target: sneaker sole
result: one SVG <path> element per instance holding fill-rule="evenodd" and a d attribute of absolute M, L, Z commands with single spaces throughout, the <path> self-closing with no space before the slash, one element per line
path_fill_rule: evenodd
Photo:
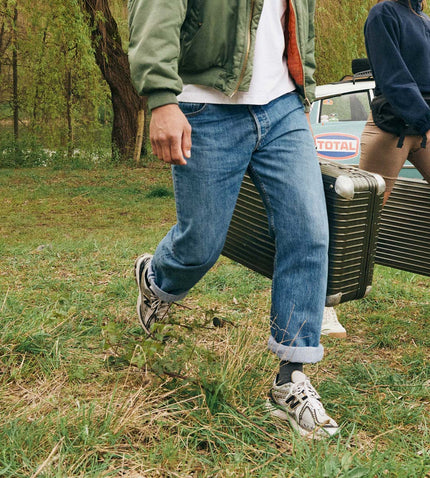
<path fill-rule="evenodd" d="M 335 338 L 345 338 L 347 337 L 347 333 L 345 332 L 325 332 L 327 333 L 321 332 L 321 335 L 323 335 Z"/>
<path fill-rule="evenodd" d="M 334 435 L 338 432 L 337 428 L 332 434 L 324 428 L 318 428 L 313 431 L 310 431 L 303 428 L 287 413 L 280 408 L 275 404 L 268 398 L 265 405 L 266 409 L 270 412 L 271 416 L 280 420 L 288 422 L 294 431 L 298 432 L 302 437 L 310 439 L 319 440 L 324 438 L 328 438 Z"/>

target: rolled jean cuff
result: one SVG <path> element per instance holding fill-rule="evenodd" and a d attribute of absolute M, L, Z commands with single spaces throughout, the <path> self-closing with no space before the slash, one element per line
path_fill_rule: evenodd
<path fill-rule="evenodd" d="M 159 297 L 162 301 L 170 303 L 179 301 L 183 299 L 188 293 L 188 291 L 176 295 L 174 294 L 170 294 L 165 292 L 156 285 L 155 280 L 155 275 L 152 268 L 150 264 L 148 272 L 148 279 L 150 283 L 150 287 L 157 297 Z"/>
<path fill-rule="evenodd" d="M 271 335 L 268 342 L 268 347 L 271 351 L 277 355 L 280 360 L 285 361 L 296 363 L 315 363 L 321 361 L 323 357 L 324 353 L 324 348 L 320 343 L 318 347 L 295 347 L 279 344 Z"/>

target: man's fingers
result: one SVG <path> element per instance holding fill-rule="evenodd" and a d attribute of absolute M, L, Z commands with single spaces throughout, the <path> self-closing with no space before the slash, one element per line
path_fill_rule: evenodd
<path fill-rule="evenodd" d="M 175 139 L 171 144 L 170 152 L 171 156 L 171 161 L 173 164 L 184 165 L 186 164 L 186 161 L 182 153 L 181 147 L 181 143 L 176 137 Z"/>
<path fill-rule="evenodd" d="M 192 144 L 191 135 L 191 127 L 184 129 L 184 131 L 182 139 L 182 153 L 185 158 L 190 158 L 191 154 L 191 148 Z"/>
<path fill-rule="evenodd" d="M 172 161 L 170 153 L 170 149 L 167 145 L 166 147 L 163 147 L 162 152 L 162 156 L 160 159 L 165 162 L 167 163 L 171 163 Z"/>
<path fill-rule="evenodd" d="M 176 164 L 187 164 L 182 154 L 180 141 L 177 137 L 173 136 L 168 136 L 159 142 L 158 146 L 159 154 L 158 158 L 167 163 Z"/>
<path fill-rule="evenodd" d="M 155 141 L 151 140 L 151 145 L 153 154 L 159 159 L 161 159 L 159 149 L 157 143 Z"/>
<path fill-rule="evenodd" d="M 162 141 L 155 141 L 151 142 L 153 152 L 156 157 L 161 160 L 167 163 L 182 165 L 186 165 L 186 161 L 182 154 L 180 142 L 175 138 L 169 138 Z"/>

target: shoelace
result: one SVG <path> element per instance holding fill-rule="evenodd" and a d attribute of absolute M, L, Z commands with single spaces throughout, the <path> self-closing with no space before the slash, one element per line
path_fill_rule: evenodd
<path fill-rule="evenodd" d="M 171 304 L 163 301 L 159 298 L 156 298 L 152 300 L 151 305 L 151 309 L 152 313 L 151 316 L 156 316 L 154 317 L 158 320 L 162 320 L 167 313 L 171 306 Z M 160 311 L 162 316 L 158 316 Z"/>
<path fill-rule="evenodd" d="M 303 394 L 307 396 L 308 400 L 312 402 L 313 406 L 324 410 L 322 403 L 321 403 L 319 394 L 316 391 L 311 384 L 309 380 L 295 384 L 295 388 L 292 390 L 297 394 Z"/>

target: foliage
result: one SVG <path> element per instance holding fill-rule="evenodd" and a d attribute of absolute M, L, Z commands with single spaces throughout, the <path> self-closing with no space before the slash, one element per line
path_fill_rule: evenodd
<path fill-rule="evenodd" d="M 29 133 L 43 141 L 44 148 L 61 148 L 87 145 L 103 137 L 102 131 L 105 123 L 109 122 L 111 113 L 106 87 L 101 79 L 100 72 L 95 64 L 87 25 L 76 0 L 52 0 L 48 9 L 45 3 L 22 0 L 18 4 L 18 23 L 16 27 L 18 32 L 19 83 L 19 102 L 21 126 L 25 131 L 24 137 Z M 2 71 L 4 88 L 0 100 L 3 106 L 0 119 L 7 130 L 10 113 L 6 106 L 10 96 L 11 81 L 6 49 Z M 6 15 L 3 22 L 7 26 Z"/>
<path fill-rule="evenodd" d="M 355 58 L 361 58 L 366 56 L 363 33 L 364 24 L 369 10 L 376 2 L 375 0 L 365 0 L 350 2 L 344 2 L 340 0 L 317 1 L 316 18 L 316 51 L 317 69 L 316 73 L 317 85 L 340 80 L 345 75 L 351 73 L 351 61 Z"/>
<path fill-rule="evenodd" d="M 0 168 L 26 168 L 43 166 L 43 167 L 83 169 L 108 168 L 115 164 L 117 158 L 112 156 L 110 149 L 103 148 L 95 146 L 88 147 L 84 150 L 75 149 L 71 151 L 69 148 L 59 148 L 56 150 L 51 150 L 42 146 L 37 137 L 33 135 L 27 135 L 26 137 L 16 141 L 10 135 L 4 135 L 0 140 Z"/>
<path fill-rule="evenodd" d="M 84 148 L 95 143 L 104 148 L 109 148 L 109 132 L 112 126 L 112 108 L 110 92 L 95 62 L 90 31 L 77 0 L 54 0 L 49 3 L 31 0 L 1 0 L 0 5 L 0 26 L 4 33 L 0 42 L 0 118 L 3 133 L 11 130 L 12 111 L 10 107 L 12 82 L 11 73 L 11 51 L 10 34 L 12 27 L 12 8 L 16 3 L 18 10 L 18 23 L 16 27 L 18 35 L 17 51 L 19 62 L 19 107 L 21 136 L 36 138 L 47 149 Z M 361 27 L 371 0 L 341 3 L 337 0 L 325 0 L 318 3 L 317 12 L 317 52 L 318 64 L 317 77 L 319 82 L 331 81 L 350 71 L 350 59 L 363 53 Z M 110 0 L 109 6 L 116 19 L 125 49 L 127 48 L 127 11 L 125 2 L 118 0 Z M 17 157 L 17 166 L 21 163 Z"/>
<path fill-rule="evenodd" d="M 429 298 L 430 278 L 377 266 L 373 289 L 368 298 L 336 307 L 349 336 L 345 340 L 322 338 L 327 356 L 320 364 L 306 367 L 328 410 L 342 425 L 340 437 L 314 444 L 300 439 L 284 424 L 270 420 L 263 404 L 277 368 L 276 358 L 266 350 L 271 281 L 223 257 L 174 312 L 168 324 L 160 325 L 153 337 L 146 338 L 136 320 L 136 287 L 132 273 L 134 257 L 145 251 L 151 252 L 175 220 L 170 171 L 155 161 L 137 169 L 119 167 L 85 170 L 41 168 L 0 170 L 0 195 L 3 199 L 0 221 L 0 414 L 0 477 L 192 477 L 393 478 L 425 478 L 430 471 L 429 398 L 430 369 Z"/>
<path fill-rule="evenodd" d="M 96 64 L 89 25 L 81 9 L 80 0 L 53 0 L 47 3 L 39 0 L 0 0 L 0 139 L 3 143 L 12 129 L 12 53 L 13 49 L 12 32 L 15 28 L 17 34 L 19 123 L 20 135 L 27 143 L 33 137 L 44 147 L 52 150 L 82 148 L 96 144 L 105 150 L 110 147 L 113 116 L 112 95 Z M 336 81 L 351 71 L 351 59 L 365 56 L 363 36 L 363 27 L 368 11 L 377 0 L 362 0 L 351 2 L 336 0 L 318 0 L 316 11 L 316 52 L 317 62 L 316 79 L 319 84 Z M 127 4 L 122 0 L 109 0 L 108 5 L 115 18 L 121 37 L 123 47 L 126 52 L 128 41 L 127 16 Z M 18 11 L 18 20 L 15 26 L 13 17 L 15 5 Z M 18 157 L 15 165 L 21 164 Z M 16 146 L 9 144 L 9 149 Z"/>

